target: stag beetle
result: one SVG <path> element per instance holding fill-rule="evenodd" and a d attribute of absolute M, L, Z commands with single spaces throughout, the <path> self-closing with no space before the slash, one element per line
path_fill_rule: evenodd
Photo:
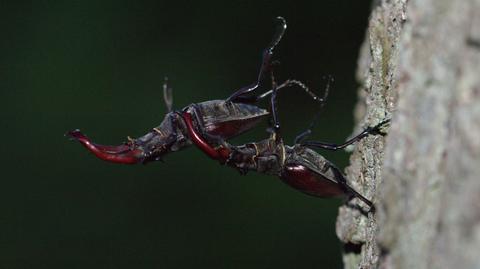
<path fill-rule="evenodd" d="M 258 142 L 235 146 L 223 141 L 217 145 L 210 144 L 194 126 L 191 112 L 185 110 L 181 114 L 186 124 L 188 133 L 192 142 L 211 158 L 238 170 L 241 174 L 245 174 L 249 171 L 255 171 L 266 174 L 277 176 L 288 185 L 306 194 L 318 197 L 337 197 L 358 198 L 368 205 L 370 210 L 374 209 L 372 202 L 349 185 L 345 177 L 336 166 L 312 149 L 317 148 L 332 150 L 342 149 L 356 142 L 369 135 L 383 134 L 381 129 L 389 122 L 388 118 L 375 126 L 367 128 L 357 135 L 344 143 L 339 145 L 314 141 L 303 141 L 311 134 L 312 124 L 309 129 L 296 137 L 293 146 L 285 145 L 280 134 L 280 125 L 277 114 L 276 98 L 278 89 L 282 87 L 281 85 L 273 89 L 271 96 L 271 108 L 273 127 L 269 138 Z M 318 99 L 323 105 L 328 94 L 328 86 L 322 99 Z"/>
<path fill-rule="evenodd" d="M 268 47 L 263 50 L 261 63 L 258 75 L 255 83 L 237 90 L 225 100 L 213 100 L 189 105 L 182 109 L 192 115 L 194 124 L 202 131 L 202 135 L 210 141 L 221 141 L 237 136 L 251 129 L 270 113 L 269 112 L 252 104 L 258 102 L 273 93 L 272 89 L 259 95 L 248 94 L 257 89 L 267 73 L 272 70 L 272 57 L 274 49 L 280 41 L 286 29 L 286 22 L 284 18 L 277 17 L 278 24 L 272 40 Z M 173 100 L 172 91 L 165 80 L 163 87 L 164 100 L 167 108 L 167 112 L 162 123 L 143 136 L 136 139 L 128 138 L 128 142 L 118 146 L 107 146 L 94 143 L 78 129 L 65 133 L 69 137 L 78 141 L 97 157 L 109 162 L 128 164 L 145 163 L 160 160 L 165 154 L 180 150 L 192 144 L 186 132 L 186 126 L 182 117 L 172 109 Z M 296 80 L 289 80 L 285 82 L 284 87 L 298 85 L 314 98 L 317 98 L 304 84 Z"/>

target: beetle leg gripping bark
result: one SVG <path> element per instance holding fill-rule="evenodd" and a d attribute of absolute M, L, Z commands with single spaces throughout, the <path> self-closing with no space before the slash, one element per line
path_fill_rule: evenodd
<path fill-rule="evenodd" d="M 313 148 L 320 148 L 330 150 L 337 150 L 342 149 L 356 142 L 369 135 L 384 135 L 383 130 L 382 132 L 382 127 L 390 123 L 390 119 L 386 119 L 375 126 L 373 127 L 369 127 L 364 130 L 359 134 L 352 138 L 341 144 L 323 143 L 325 142 L 315 141 L 308 141 L 301 143 L 304 147 L 305 146 Z"/>

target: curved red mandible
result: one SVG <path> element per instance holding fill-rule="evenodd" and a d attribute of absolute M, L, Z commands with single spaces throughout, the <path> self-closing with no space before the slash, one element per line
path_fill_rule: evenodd
<path fill-rule="evenodd" d="M 191 114 L 187 112 L 182 112 L 182 118 L 184 119 L 187 129 L 187 131 L 193 144 L 194 144 L 201 150 L 211 158 L 217 160 L 221 162 L 225 162 L 228 158 L 230 154 L 230 150 L 224 147 L 220 147 L 216 149 L 209 144 L 195 129 L 193 125 L 193 122 Z"/>

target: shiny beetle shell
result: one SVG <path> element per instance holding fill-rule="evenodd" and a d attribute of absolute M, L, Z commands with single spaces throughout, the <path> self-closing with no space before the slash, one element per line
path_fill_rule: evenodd
<path fill-rule="evenodd" d="M 294 147 L 289 149 L 290 153 L 285 161 L 285 167 L 280 176 L 283 182 L 300 191 L 313 196 L 322 197 L 337 197 L 342 196 L 345 192 L 337 181 L 338 175 L 342 173 L 330 162 L 323 157 L 312 150 L 304 147 Z"/>

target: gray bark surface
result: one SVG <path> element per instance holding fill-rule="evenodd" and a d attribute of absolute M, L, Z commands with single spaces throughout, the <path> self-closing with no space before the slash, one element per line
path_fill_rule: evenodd
<path fill-rule="evenodd" d="M 384 0 L 374 2 L 366 40 L 361 50 L 357 77 L 361 85 L 359 92 L 360 99 L 355 112 L 357 123 L 356 131 L 368 126 L 372 126 L 386 118 L 393 118 L 387 137 L 371 136 L 358 143 L 351 157 L 351 163 L 346 171 L 350 184 L 375 202 L 377 209 L 376 213 L 363 214 L 358 210 L 347 205 L 340 208 L 337 223 L 337 235 L 348 246 L 343 256 L 345 268 L 480 268 L 480 0 Z"/>

